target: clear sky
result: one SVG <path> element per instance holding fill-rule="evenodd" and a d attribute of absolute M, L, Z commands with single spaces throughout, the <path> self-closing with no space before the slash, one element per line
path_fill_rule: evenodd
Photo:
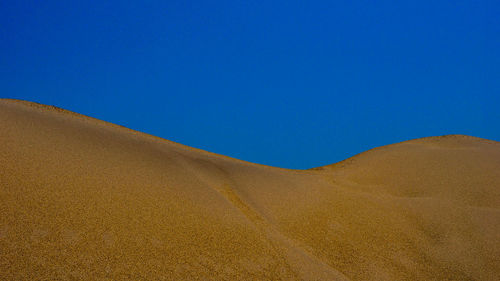
<path fill-rule="evenodd" d="M 374 147 L 420 137 L 448 134 L 466 134 L 500 141 L 500 1 L 422 1 L 270 1 L 175 1 L 7 1 L 0 1 L 0 97 L 29 100 L 57 106 L 199 148 L 253 162 L 288 168 L 309 168 L 333 163 Z"/>

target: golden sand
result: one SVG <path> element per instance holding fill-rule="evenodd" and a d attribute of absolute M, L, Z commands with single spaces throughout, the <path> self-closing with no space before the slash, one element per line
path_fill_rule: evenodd
<path fill-rule="evenodd" d="M 500 280 L 500 143 L 472 137 L 458 135 L 418 139 L 374 149 L 333 165 L 307 170 L 290 170 L 254 164 L 192 148 L 64 110 L 32 103 L 0 99 L 0 280 Z"/>

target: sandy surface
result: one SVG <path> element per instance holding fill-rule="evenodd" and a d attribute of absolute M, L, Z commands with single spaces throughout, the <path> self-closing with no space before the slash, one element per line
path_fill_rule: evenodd
<path fill-rule="evenodd" d="M 20 101 L 0 100 L 0 280 L 429 280 L 500 280 L 500 143 L 477 138 L 459 135 L 419 139 L 377 148 L 332 165 L 309 170 L 291 170 L 258 165 L 192 148 L 60 109 Z"/>

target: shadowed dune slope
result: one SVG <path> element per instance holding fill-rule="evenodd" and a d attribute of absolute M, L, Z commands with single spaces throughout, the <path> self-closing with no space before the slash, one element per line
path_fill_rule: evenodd
<path fill-rule="evenodd" d="M 458 135 L 418 139 L 374 149 L 333 165 L 307 170 L 289 170 L 250 163 L 189 147 L 57 108 L 22 101 L 0 100 L 0 279 L 5 280 L 392 280 L 499 280 L 500 272 L 500 143 L 472 137 Z"/>

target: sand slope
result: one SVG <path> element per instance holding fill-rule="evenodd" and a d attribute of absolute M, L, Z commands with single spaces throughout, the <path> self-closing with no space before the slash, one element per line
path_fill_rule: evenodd
<path fill-rule="evenodd" d="M 333 165 L 307 170 L 289 170 L 254 164 L 192 148 L 60 109 L 26 102 L 0 99 L 0 275 L 2 280 L 423 280 L 499 280 L 500 272 L 500 143 L 467 136 L 448 136 L 419 139 L 374 149 Z"/>

